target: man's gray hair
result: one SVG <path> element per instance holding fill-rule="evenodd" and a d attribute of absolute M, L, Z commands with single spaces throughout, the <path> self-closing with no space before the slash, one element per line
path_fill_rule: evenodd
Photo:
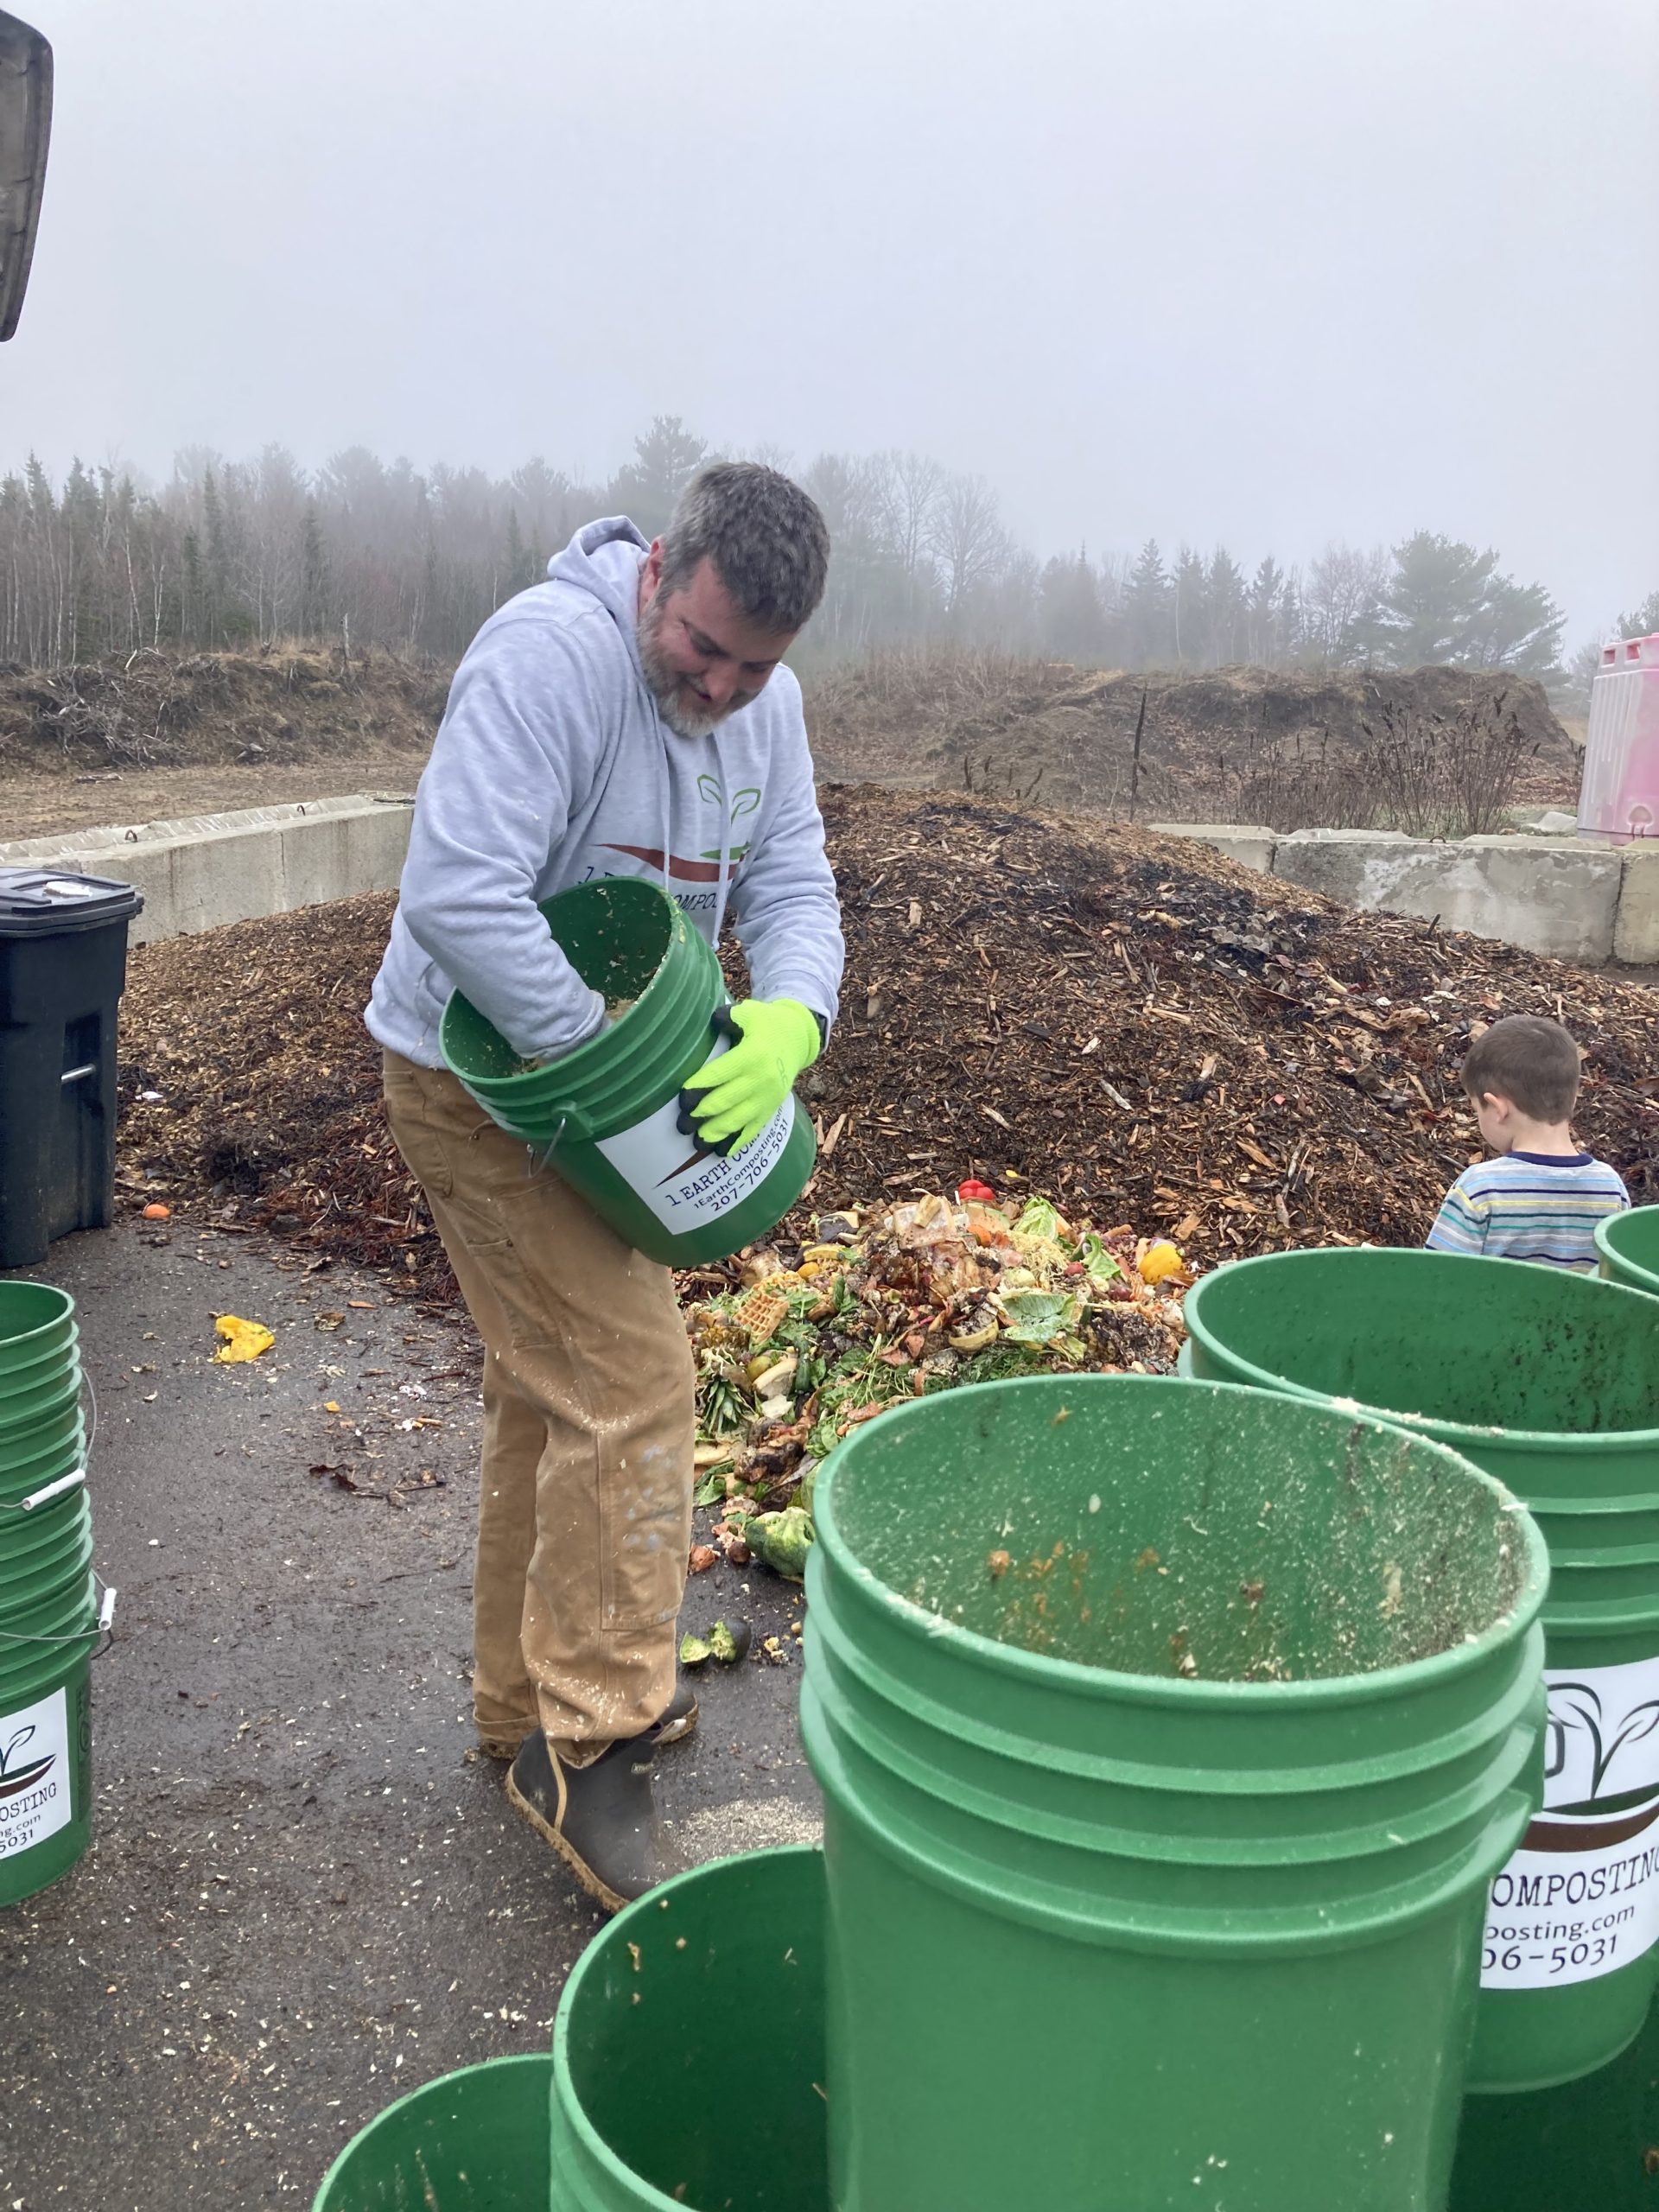
<path fill-rule="evenodd" d="M 812 499 L 785 475 L 760 463 L 719 462 L 702 470 L 685 489 L 664 537 L 659 589 L 664 594 L 685 588 L 704 558 L 711 560 L 719 580 L 746 619 L 762 630 L 779 634 L 799 631 L 817 607 L 825 587 L 830 540 L 823 515 Z"/>

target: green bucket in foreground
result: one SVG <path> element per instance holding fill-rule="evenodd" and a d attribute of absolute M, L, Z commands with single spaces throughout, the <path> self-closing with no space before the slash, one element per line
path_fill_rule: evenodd
<path fill-rule="evenodd" d="M 553 2060 L 541 2052 L 499 2058 L 438 2077 L 389 2107 L 357 2135 L 332 2165 L 315 2198 L 313 2212 L 549 2212 L 548 2094 Z"/>
<path fill-rule="evenodd" d="M 824 1877 L 823 1855 L 813 1847 L 784 1847 L 715 1862 L 675 1878 L 623 1910 L 590 1944 L 566 1984 L 554 2028 L 550 2212 L 828 2212 L 824 2044 Z"/>
<path fill-rule="evenodd" d="M 1600 1255 L 1600 1273 L 1605 1279 L 1653 1294 L 1659 1294 L 1659 1205 L 1632 1209 L 1605 1218 L 1597 1227 L 1594 1239 Z"/>
<path fill-rule="evenodd" d="M 525 1068 L 499 1032 L 461 992 L 452 995 L 439 1027 L 445 1062 L 481 1107 L 503 1128 L 523 1139 L 628 1243 L 652 1261 L 680 1268 L 724 1257 L 770 1230 L 802 1194 L 817 1155 L 812 1123 L 791 1095 L 757 1140 L 733 1158 L 706 1150 L 677 1127 L 683 1082 L 722 1046 L 715 1021 L 726 996 L 716 956 L 664 891 L 643 879 L 613 877 L 575 887 L 542 905 L 551 933 L 586 984 L 627 1009 L 594 1039 L 547 1066 Z"/>
<path fill-rule="evenodd" d="M 831 2201 L 849 2212 L 1439 2212 L 1449 2177 L 1477 1990 L 1485 1885 L 1513 1852 L 1539 1800 L 1544 1547 L 1529 1517 L 1500 1485 L 1445 1448 L 1363 1416 L 1200 1382 L 1090 1375 L 990 1383 L 909 1402 L 850 1436 L 826 1462 L 815 1492 L 802 1735 L 826 1799 Z"/>
<path fill-rule="evenodd" d="M 1606 2065 L 1642 2028 L 1654 1986 L 1651 1948 L 1659 1931 L 1659 1300 L 1605 1281 L 1536 1266 L 1409 1250 L 1356 1249 L 1281 1253 L 1231 1263 L 1197 1283 L 1185 1303 L 1192 1370 L 1308 1402 L 1359 1408 L 1452 1446 L 1505 1483 L 1529 1504 L 1549 1547 L 1552 1580 L 1543 1614 L 1550 1698 L 1545 1806 L 1515 1861 L 1493 1883 L 1471 2087 L 1507 2092 L 1547 2088 Z"/>
<path fill-rule="evenodd" d="M 0 1378 L 8 1378 L 17 1370 L 37 1369 L 44 1363 L 56 1363 L 65 1373 L 73 1369 L 77 1357 L 77 1333 L 73 1321 L 74 1302 L 70 1294 L 51 1285 L 14 1280 L 0 1282 Z"/>
<path fill-rule="evenodd" d="M 55 1882 L 79 1859 L 90 1840 L 92 1799 L 91 1762 L 90 1661 L 96 1630 L 55 1645 L 0 1644 L 0 1908 L 17 1903 Z"/>
<path fill-rule="evenodd" d="M 1635 2042 L 1608 2066 L 1567 2085 L 1508 2097 L 1472 2096 L 1465 2103 L 1448 2212 L 1653 2212 L 1659 2204 L 1659 2008 L 1654 2009 Z"/>

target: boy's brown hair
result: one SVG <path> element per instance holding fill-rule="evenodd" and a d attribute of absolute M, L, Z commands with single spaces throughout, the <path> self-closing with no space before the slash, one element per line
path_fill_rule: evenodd
<path fill-rule="evenodd" d="M 1580 1081 L 1580 1052 L 1568 1031 L 1556 1020 L 1534 1015 L 1514 1015 L 1497 1020 L 1471 1044 L 1459 1068 L 1459 1082 L 1472 1102 L 1490 1093 L 1509 1100 L 1531 1121 L 1552 1124 L 1566 1122 L 1572 1115 Z"/>

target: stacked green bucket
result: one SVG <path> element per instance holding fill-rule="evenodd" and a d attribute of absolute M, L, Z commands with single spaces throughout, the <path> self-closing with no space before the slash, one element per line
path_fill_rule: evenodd
<path fill-rule="evenodd" d="M 90 1658 L 99 1630 L 84 1464 L 86 1440 L 80 1409 L 81 1376 L 73 1300 L 50 1285 L 0 1282 L 0 1906 L 29 1897 L 67 1871 L 86 1847 L 90 1818 Z"/>
<path fill-rule="evenodd" d="M 1634 1290 L 1547 1268 L 1417 1251 L 1351 1249 L 1285 1253 L 1234 1263 L 1200 1281 L 1185 1303 L 1193 1370 L 1310 1402 L 1361 1407 L 1459 1451 L 1527 1501 L 1549 1546 L 1552 1580 L 1544 1612 L 1550 1700 L 1545 1804 L 1520 1853 L 1495 1882 L 1483 1958 L 1483 1995 L 1471 2085 L 1486 2090 L 1532 2093 L 1588 2075 L 1614 2059 L 1640 2032 L 1651 2000 L 1659 1918 L 1659 1300 Z"/>
<path fill-rule="evenodd" d="M 587 985 L 602 993 L 618 1014 L 594 1039 L 546 1066 L 525 1066 L 492 1023 L 459 991 L 451 996 L 441 1025 L 440 1045 L 447 1064 L 484 1110 L 579 1192 L 621 1237 L 650 1259 L 683 1268 L 728 1255 L 769 1231 L 802 1194 L 817 1156 L 812 1123 L 791 1096 L 753 1143 L 731 1157 L 705 1148 L 680 1128 L 680 1088 L 725 1042 L 720 1019 L 727 1001 L 720 965 L 709 945 L 663 889 L 642 879 L 614 878 L 578 886 L 543 904 L 550 931 Z"/>
<path fill-rule="evenodd" d="M 1477 1991 L 1486 1886 L 1520 1841 L 1538 1802 L 1544 1549 L 1535 1526 L 1504 1489 L 1453 1453 L 1365 1416 L 1190 1381 L 1090 1376 L 1021 1380 L 920 1400 L 854 1433 L 826 1465 L 816 1494 L 803 1738 L 826 1798 L 830 2196 L 840 2212 L 988 2212 L 1039 2203 L 1059 2212 L 1433 2212 L 1446 2202 Z"/>
<path fill-rule="evenodd" d="M 1537 1529 L 1502 1486 L 1446 1449 L 1369 1418 L 1206 1382 L 1088 1376 L 1018 1380 L 917 1400 L 847 1440 L 820 1478 L 802 1721 L 826 1802 L 825 1851 L 770 1851 L 699 1869 L 630 1905 L 588 1948 L 562 1995 L 551 2063 L 507 2059 L 429 2084 L 365 2129 L 325 2179 L 315 2212 L 1439 2212 L 1446 2200 L 1478 1979 L 1485 1891 L 1538 1805 L 1544 1550 Z"/>
<path fill-rule="evenodd" d="M 1605 1279 L 1648 1293 L 1659 1294 L 1659 1206 L 1643 1206 L 1607 1217 L 1597 1228 L 1595 1240 L 1600 1256 L 1600 1273 Z"/>

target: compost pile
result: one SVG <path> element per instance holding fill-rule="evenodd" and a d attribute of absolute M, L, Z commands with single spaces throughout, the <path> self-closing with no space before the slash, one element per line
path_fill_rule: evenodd
<path fill-rule="evenodd" d="M 849 948 L 842 1010 L 830 1050 L 801 1086 L 820 1131 L 821 1166 L 807 1205 L 876 1208 L 982 1180 L 1005 1203 L 1040 1189 L 1070 1217 L 1168 1234 L 1195 1264 L 1306 1243 L 1420 1243 L 1446 1184 L 1480 1149 L 1454 1077 L 1471 1033 L 1503 1013 L 1539 1012 L 1565 1020 L 1588 1054 L 1578 1128 L 1585 1142 L 1622 1171 L 1639 1202 L 1659 1198 L 1652 993 L 1645 988 L 1412 920 L 1356 913 L 1234 865 L 1196 843 L 963 797 L 830 787 L 823 801 Z M 360 1025 L 393 903 L 377 895 L 172 941 L 136 952 L 122 1014 L 123 1192 L 236 1233 L 270 1230 L 306 1251 L 386 1268 L 429 1299 L 454 1295 L 440 1248 L 381 1117 L 378 1052 Z"/>
<path fill-rule="evenodd" d="M 1089 1370 L 1170 1373 L 1183 1338 L 1180 1297 L 1191 1281 L 1177 1248 L 1119 1225 L 1105 1231 L 1065 1218 L 1049 1200 L 1035 1196 L 1013 1209 L 993 1203 L 988 1185 L 968 1183 L 951 1199 L 937 1192 L 917 1202 L 812 1217 L 799 1240 L 772 1240 L 732 1264 L 685 1277 L 690 1333 L 697 1366 L 699 1503 L 726 1507 L 714 1539 L 736 1565 L 753 1554 L 785 1573 L 798 1573 L 810 1535 L 811 1485 L 817 1467 L 842 1437 L 895 1404 L 941 1389 L 1027 1374 Z"/>

